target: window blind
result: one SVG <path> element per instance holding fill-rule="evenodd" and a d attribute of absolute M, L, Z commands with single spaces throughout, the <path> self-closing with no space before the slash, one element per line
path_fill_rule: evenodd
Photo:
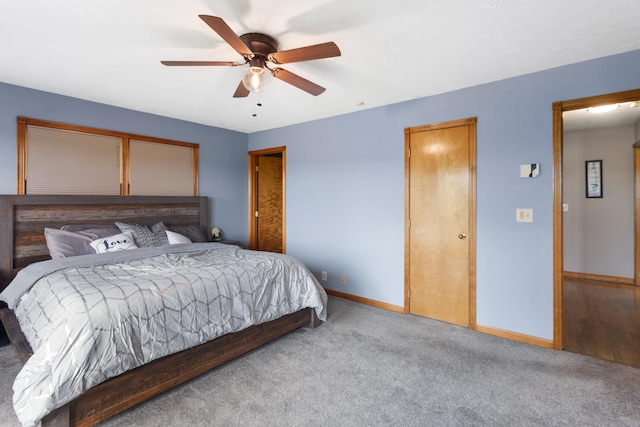
<path fill-rule="evenodd" d="M 84 194 L 119 195 L 121 179 L 121 138 L 112 136 L 72 131 L 33 125 L 27 125 L 26 146 L 26 194 Z"/>
<path fill-rule="evenodd" d="M 192 196 L 197 195 L 195 187 L 195 148 L 188 146 L 150 142 L 131 139 L 129 143 L 130 183 L 130 195 L 153 195 Z"/>

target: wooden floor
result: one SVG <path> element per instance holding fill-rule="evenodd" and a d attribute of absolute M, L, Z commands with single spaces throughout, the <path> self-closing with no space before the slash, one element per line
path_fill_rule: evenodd
<path fill-rule="evenodd" d="M 606 282 L 564 278 L 564 299 L 563 318 L 564 350 L 636 367 L 640 367 L 640 287 Z"/>

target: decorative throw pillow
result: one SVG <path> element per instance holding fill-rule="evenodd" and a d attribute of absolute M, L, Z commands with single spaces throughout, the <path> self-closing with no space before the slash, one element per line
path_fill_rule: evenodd
<path fill-rule="evenodd" d="M 139 247 L 134 242 L 133 234 L 128 231 L 123 233 L 104 238 L 102 238 L 92 241 L 90 245 L 93 247 L 96 253 L 102 253 L 133 249 Z"/>
<path fill-rule="evenodd" d="M 45 227 L 44 232 L 46 242 L 51 258 L 55 259 L 68 257 L 95 253 L 90 244 L 92 240 L 91 238 L 77 233 Z"/>
<path fill-rule="evenodd" d="M 181 244 L 192 243 L 192 241 L 187 237 L 178 233 L 167 230 L 166 235 L 168 239 L 168 243 L 171 244 Z"/>
<path fill-rule="evenodd" d="M 167 229 L 163 222 L 158 222 L 150 227 L 150 228 L 152 232 L 157 238 L 161 246 L 162 245 L 166 245 L 171 243 L 168 241 L 168 237 L 166 233 Z"/>
<path fill-rule="evenodd" d="M 135 242 L 138 247 L 147 247 L 160 246 L 163 240 L 160 236 L 160 232 L 165 235 L 164 230 L 159 229 L 165 225 L 161 223 L 155 224 L 152 227 L 159 231 L 155 234 L 148 226 L 144 225 L 120 222 L 116 222 L 115 224 L 121 232 L 131 231 Z"/>

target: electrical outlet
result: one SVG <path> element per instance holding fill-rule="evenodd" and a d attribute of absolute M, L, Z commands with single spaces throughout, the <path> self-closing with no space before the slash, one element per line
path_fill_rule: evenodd
<path fill-rule="evenodd" d="M 323 281 L 327 281 L 327 273 L 326 271 L 322 271 L 321 274 L 321 280 Z"/>
<path fill-rule="evenodd" d="M 344 275 L 343 274 L 340 278 L 340 282 L 342 285 L 346 285 L 346 276 Z"/>

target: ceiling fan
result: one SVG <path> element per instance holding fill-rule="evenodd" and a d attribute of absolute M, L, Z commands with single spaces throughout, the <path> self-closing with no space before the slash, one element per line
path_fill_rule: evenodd
<path fill-rule="evenodd" d="M 239 36 L 228 26 L 222 18 L 208 15 L 199 15 L 199 17 L 244 58 L 244 63 L 229 61 L 161 61 L 162 64 L 169 66 L 240 66 L 248 63 L 248 70 L 238 86 L 233 96 L 237 98 L 247 97 L 251 91 L 259 92 L 268 79 L 272 77 L 279 79 L 315 96 L 320 95 L 326 89 L 298 75 L 279 67 L 270 67 L 268 63 L 277 65 L 333 57 L 340 56 L 341 52 L 335 42 L 330 42 L 282 51 L 278 51 L 278 42 L 273 38 L 267 35 L 259 33 L 249 33 Z"/>

